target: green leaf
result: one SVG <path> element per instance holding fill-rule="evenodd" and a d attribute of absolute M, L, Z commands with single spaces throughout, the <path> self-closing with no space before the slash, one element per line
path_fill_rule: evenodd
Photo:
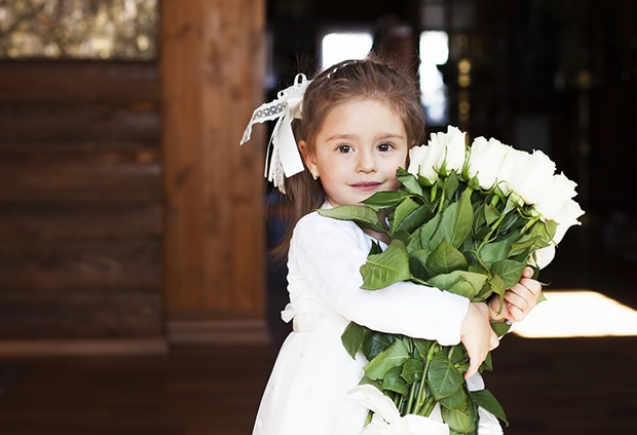
<path fill-rule="evenodd" d="M 431 252 L 426 261 L 426 268 L 432 275 L 445 274 L 455 270 L 464 270 L 469 266 L 463 254 L 448 242 L 444 240 Z"/>
<path fill-rule="evenodd" d="M 418 209 L 420 206 L 417 202 L 412 199 L 408 197 L 409 198 L 404 199 L 401 203 L 397 205 L 393 214 L 392 219 L 390 231 L 392 234 L 396 229 L 397 227 L 401 225 L 402 221 L 414 211 Z"/>
<path fill-rule="evenodd" d="M 485 359 L 479 368 L 479 372 L 482 373 L 484 370 L 491 371 L 493 370 L 492 359 L 492 353 L 488 352 L 486 357 Z"/>
<path fill-rule="evenodd" d="M 377 380 L 373 380 L 368 377 L 364 374 L 363 376 L 359 382 L 358 385 L 371 385 L 375 387 L 379 390 L 382 391 L 382 387 L 381 383 Z"/>
<path fill-rule="evenodd" d="M 502 337 L 508 333 L 511 327 L 511 324 L 503 322 L 494 322 L 490 324 L 492 329 L 498 337 Z"/>
<path fill-rule="evenodd" d="M 493 263 L 490 268 L 491 273 L 497 275 L 502 279 L 503 283 L 502 285 L 507 289 L 512 287 L 519 282 L 526 264 L 524 263 L 518 262 L 511 260 L 504 260 Z"/>
<path fill-rule="evenodd" d="M 487 264 L 506 259 L 509 257 L 509 252 L 513 243 L 520 235 L 516 232 L 509 234 L 508 236 L 486 244 L 479 250 L 478 254 L 482 261 Z"/>
<path fill-rule="evenodd" d="M 375 380 L 382 379 L 389 370 L 395 367 L 401 366 L 406 360 L 410 358 L 408 347 L 403 339 L 397 339 L 392 345 L 365 365 L 364 369 L 365 373 L 370 379 Z"/>
<path fill-rule="evenodd" d="M 408 280 L 411 276 L 409 268 L 409 257 L 404 243 L 399 240 L 392 240 L 387 249 L 381 253 L 368 256 L 367 262 L 361 268 L 361 273 L 364 279 L 361 289 L 376 290 L 386 287 L 391 284 L 402 281 Z"/>
<path fill-rule="evenodd" d="M 370 250 L 368 254 L 368 255 L 372 255 L 379 254 L 383 252 L 382 248 L 379 243 L 375 240 L 372 240 L 372 242 Z"/>
<path fill-rule="evenodd" d="M 460 388 L 457 392 L 445 398 L 441 399 L 440 404 L 447 408 L 459 410 L 463 411 L 468 409 L 468 403 L 469 397 L 464 390 L 464 388 Z"/>
<path fill-rule="evenodd" d="M 354 359 L 356 354 L 363 344 L 366 336 L 370 331 L 369 329 L 363 326 L 357 324 L 353 322 L 350 322 L 341 336 L 341 340 L 345 348 L 350 356 Z"/>
<path fill-rule="evenodd" d="M 505 291 L 509 288 L 505 286 L 505 285 L 503 280 L 497 275 L 492 275 L 488 282 L 493 292 L 500 296 L 504 295 Z"/>
<path fill-rule="evenodd" d="M 490 225 L 492 224 L 499 219 L 500 215 L 501 215 L 497 208 L 490 204 L 486 204 L 484 207 L 484 217 L 487 224 Z"/>
<path fill-rule="evenodd" d="M 413 384 L 421 379 L 423 372 L 423 361 L 413 358 L 409 358 L 405 363 L 402 368 L 401 376 L 409 385 Z"/>
<path fill-rule="evenodd" d="M 476 430 L 476 423 L 477 419 L 472 407 L 468 407 L 464 410 L 442 407 L 441 411 L 444 422 L 449 425 L 450 429 L 460 434 L 470 434 Z"/>
<path fill-rule="evenodd" d="M 398 240 L 402 241 L 406 246 L 410 241 L 411 239 L 409 233 L 405 231 L 397 231 L 392 233 L 390 238 L 393 240 Z"/>
<path fill-rule="evenodd" d="M 479 406 L 493 414 L 501 420 L 508 426 L 509 424 L 503 409 L 499 402 L 495 397 L 489 390 L 484 389 L 478 391 L 470 392 L 471 397 Z"/>
<path fill-rule="evenodd" d="M 443 192 L 444 196 L 447 201 L 453 201 L 459 186 L 459 182 L 458 177 L 455 171 L 451 171 L 448 176 L 444 178 Z"/>
<path fill-rule="evenodd" d="M 392 191 L 382 191 L 374 193 L 372 196 L 361 202 L 376 211 L 396 207 L 407 198 L 412 195 L 403 189 L 399 189 Z"/>
<path fill-rule="evenodd" d="M 429 370 L 427 374 L 427 382 L 434 398 L 438 401 L 453 394 L 461 388 L 464 382 L 463 376 L 451 363 L 443 352 L 439 351 L 434 356 L 430 364 Z"/>
<path fill-rule="evenodd" d="M 382 384 L 382 389 L 395 392 L 404 396 L 408 394 L 408 387 L 406 381 L 401 377 L 402 367 L 396 366 L 389 370 L 388 370 L 383 379 Z"/>
<path fill-rule="evenodd" d="M 429 278 L 430 274 L 427 270 L 426 265 L 427 259 L 432 252 L 427 249 L 418 249 L 410 252 L 409 259 L 410 268 L 412 276 L 424 281 L 425 281 Z"/>
<path fill-rule="evenodd" d="M 413 175 L 402 168 L 398 168 L 396 176 L 397 180 L 401 183 L 410 194 L 414 194 L 423 197 L 423 192 L 422 187 L 417 178 Z"/>
<path fill-rule="evenodd" d="M 389 347 L 397 338 L 396 334 L 391 334 L 370 330 L 368 334 L 366 334 L 362 345 L 362 350 L 368 361 L 370 361 Z"/>
<path fill-rule="evenodd" d="M 486 206 L 483 202 L 477 202 L 473 203 L 474 213 L 473 231 L 474 237 L 486 226 L 486 222 L 484 210 Z M 481 199 L 482 201 L 482 196 Z"/>
<path fill-rule="evenodd" d="M 485 275 L 467 271 L 457 270 L 447 274 L 443 274 L 432 277 L 427 281 L 433 286 L 442 290 L 447 290 L 466 297 L 473 300 L 484 285 L 488 277 Z"/>
<path fill-rule="evenodd" d="M 333 209 L 319 209 L 318 213 L 323 216 L 341 220 L 350 220 L 355 222 L 362 228 L 371 230 L 383 233 L 387 233 L 387 228 L 383 225 L 379 219 L 376 211 L 369 207 L 364 205 L 345 205 L 332 208 Z"/>
<path fill-rule="evenodd" d="M 434 212 L 429 204 L 424 204 L 413 210 L 398 223 L 395 221 L 392 226 L 391 232 L 392 234 L 404 231 L 408 233 L 412 233 L 417 228 L 421 225 L 430 220 L 434 213 Z M 396 214 L 398 214 L 398 207 L 396 210 Z"/>
<path fill-rule="evenodd" d="M 418 339 L 412 339 L 413 344 L 416 349 L 417 354 L 424 360 L 425 360 L 427 355 L 430 348 L 433 344 L 434 342 L 430 340 Z"/>
<path fill-rule="evenodd" d="M 548 246 L 553 236 L 553 230 L 549 227 L 553 224 L 549 223 L 548 225 L 540 221 L 536 221 L 528 231 L 520 236 L 512 245 L 509 255 L 514 256 L 527 251 L 527 255 L 533 251 Z"/>
<path fill-rule="evenodd" d="M 479 180 L 477 175 L 476 175 L 471 178 L 470 178 L 468 182 L 468 186 L 475 191 L 481 190 L 480 189 L 480 185 Z M 468 171 L 464 171 L 463 176 L 465 179 L 468 178 Z"/>
<path fill-rule="evenodd" d="M 434 239 L 434 234 L 436 234 L 441 222 L 442 214 L 436 214 L 426 223 L 417 229 L 414 233 L 415 237 L 418 237 L 420 241 L 420 246 L 423 248 L 427 248 L 431 250 L 435 249 L 439 245 L 441 240 L 436 243 Z"/>
<path fill-rule="evenodd" d="M 411 279 L 415 282 L 426 282 L 429 276 L 429 275 L 425 267 L 416 257 L 410 256 L 409 259 L 410 270 L 412 275 Z"/>
<path fill-rule="evenodd" d="M 460 247 L 470 233 L 472 228 L 473 218 L 473 209 L 470 200 L 471 191 L 467 188 L 461 195 L 458 201 L 452 204 L 442 212 L 440 224 L 438 230 L 433 236 L 431 241 L 436 247 L 443 240 L 447 240 L 451 245 L 457 248 Z"/>

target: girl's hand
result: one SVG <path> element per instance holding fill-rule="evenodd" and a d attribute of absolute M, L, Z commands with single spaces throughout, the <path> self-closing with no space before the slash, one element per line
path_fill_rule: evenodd
<path fill-rule="evenodd" d="M 485 303 L 470 303 L 468 311 L 461 325 L 460 338 L 466 349 L 470 359 L 469 366 L 465 375 L 466 380 L 477 373 L 480 366 L 487 356 L 489 351 L 494 349 L 500 344 L 497 336 L 490 325 L 489 318 L 489 309 Z"/>
<path fill-rule="evenodd" d="M 523 320 L 537 304 L 541 293 L 542 287 L 539 282 L 531 278 L 533 275 L 533 268 L 526 267 L 519 282 L 510 289 L 505 292 L 504 299 L 504 303 L 500 312 L 500 297 L 495 297 L 490 300 L 488 304 L 490 315 L 490 320 L 495 322 L 507 320 L 513 322 L 517 322 Z"/>

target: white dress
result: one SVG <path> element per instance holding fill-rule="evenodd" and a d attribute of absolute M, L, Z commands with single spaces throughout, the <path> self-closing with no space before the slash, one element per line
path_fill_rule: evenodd
<path fill-rule="evenodd" d="M 362 280 L 359 270 L 366 260 L 372 239 L 353 222 L 326 218 L 314 212 L 302 218 L 295 228 L 289 250 L 288 275 L 290 302 L 281 316 L 287 321 L 293 318 L 293 330 L 283 343 L 263 395 L 252 435 L 357 435 L 361 433 L 368 410 L 347 398 L 347 392 L 357 386 L 363 374 L 362 368 L 367 361 L 361 353 L 354 360 L 344 349 L 340 337 L 348 323 L 352 321 L 378 331 L 397 333 L 419 338 L 438 340 L 442 345 L 454 345 L 460 343 L 460 325 L 467 311 L 469 302 L 466 298 L 430 287 L 403 282 L 375 291 L 361 290 Z"/>

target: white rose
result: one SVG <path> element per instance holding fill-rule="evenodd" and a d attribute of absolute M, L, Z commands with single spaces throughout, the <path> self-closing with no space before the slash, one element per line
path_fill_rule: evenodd
<path fill-rule="evenodd" d="M 524 167 L 530 157 L 528 152 L 516 149 L 508 145 L 505 145 L 506 149 L 506 153 L 503 160 L 500 165 L 496 177 L 496 184 L 499 188 L 504 196 L 509 196 L 511 189 L 510 184 L 510 180 L 515 177 L 519 167 Z"/>
<path fill-rule="evenodd" d="M 452 171 L 461 172 L 464 165 L 466 153 L 466 145 L 465 134 L 455 127 L 449 126 L 447 133 L 432 133 L 427 144 L 412 148 L 410 151 L 410 164 L 407 172 L 424 177 L 432 183 L 437 180 L 441 169 L 444 165 L 446 171 Z"/>
<path fill-rule="evenodd" d="M 503 163 L 508 166 L 506 176 L 499 180 L 505 181 L 510 189 L 516 193 L 528 204 L 536 204 L 542 200 L 544 196 L 548 194 L 553 182 L 553 177 L 555 170 L 555 164 L 546 154 L 541 151 L 537 150 L 530 154 L 520 150 L 515 153 L 508 152 L 506 161 Z M 515 159 L 509 165 L 509 158 L 515 155 Z"/>
<path fill-rule="evenodd" d="M 552 262 L 555 256 L 556 250 L 556 246 L 552 244 L 543 248 L 542 248 L 535 251 L 535 259 L 531 258 L 530 264 L 537 266 L 540 269 L 542 269 Z"/>
<path fill-rule="evenodd" d="M 584 214 L 584 212 L 576 201 L 569 199 L 564 205 L 555 217 L 554 219 L 558 224 L 553 240 L 556 245 L 562 240 L 567 230 L 574 225 L 581 225 L 581 222 L 577 219 Z"/>
<path fill-rule="evenodd" d="M 576 192 L 575 188 L 577 184 L 569 179 L 562 173 L 553 176 L 552 184 L 550 188 L 544 196 L 534 207 L 546 220 L 554 220 L 557 215 L 564 206 L 568 200 L 576 196 Z"/>
<path fill-rule="evenodd" d="M 457 127 L 448 126 L 447 133 L 441 133 L 433 134 L 430 142 L 435 141 L 441 142 L 445 149 L 444 161 L 446 170 L 460 172 L 463 168 L 466 155 L 466 133 L 462 132 Z M 437 169 L 440 170 L 443 162 L 439 162 Z"/>
<path fill-rule="evenodd" d="M 558 224 L 554 237 L 549 246 L 540 249 L 535 252 L 535 261 L 531 260 L 531 263 L 534 264 L 541 269 L 547 266 L 554 258 L 556 251 L 556 247 L 563 238 L 568 229 L 575 225 L 582 225 L 577 219 L 584 214 L 584 212 L 578 203 L 571 199 L 569 199 L 564 202 L 563 206 L 555 218 L 555 220 Z"/>
<path fill-rule="evenodd" d="M 498 173 L 508 151 L 511 147 L 503 144 L 496 139 L 492 138 L 488 141 L 483 137 L 479 137 L 474 140 L 470 149 L 469 154 L 467 173 L 470 178 L 477 177 L 480 187 L 486 190 L 491 189 L 497 180 Z"/>
<path fill-rule="evenodd" d="M 422 145 L 411 148 L 410 153 L 410 163 L 408 168 L 408 172 L 414 175 L 419 175 L 427 179 L 432 183 L 436 181 L 438 177 L 438 173 L 434 165 L 439 160 L 439 156 L 445 151 L 439 146 L 431 146 Z"/>

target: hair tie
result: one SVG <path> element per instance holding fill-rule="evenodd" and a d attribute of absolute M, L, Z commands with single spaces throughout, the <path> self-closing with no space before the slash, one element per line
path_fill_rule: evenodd
<path fill-rule="evenodd" d="M 263 104 L 255 110 L 239 144 L 242 145 L 250 139 L 253 124 L 278 119 L 273 130 L 267 149 L 264 176 L 278 188 L 284 194 L 284 177 L 290 177 L 304 170 L 303 162 L 292 130 L 291 123 L 294 118 L 301 119 L 303 97 L 310 82 L 304 74 L 297 74 L 293 85 L 278 92 L 277 97 L 274 101 Z"/>
<path fill-rule="evenodd" d="M 355 60 L 345 61 L 335 66 L 334 66 L 332 70 L 326 75 L 326 79 L 330 79 L 332 75 L 336 73 L 338 70 L 343 68 L 348 65 L 357 64 L 360 60 L 358 59 L 353 59 Z"/>

